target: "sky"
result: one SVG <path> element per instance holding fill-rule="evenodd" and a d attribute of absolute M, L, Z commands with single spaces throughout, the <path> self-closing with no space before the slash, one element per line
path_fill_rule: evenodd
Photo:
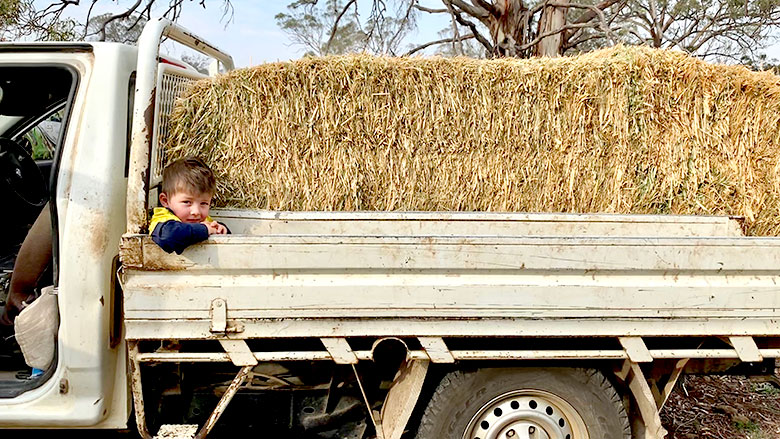
<path fill-rule="evenodd" d="M 231 0 L 234 9 L 232 17 L 223 17 L 222 0 L 206 0 L 206 8 L 201 7 L 198 0 L 190 0 L 185 3 L 179 23 L 232 56 L 236 67 L 244 67 L 268 62 L 281 61 L 300 58 L 306 52 L 303 47 L 293 45 L 287 35 L 278 27 L 274 18 L 278 13 L 286 11 L 286 6 L 292 0 Z M 438 39 L 437 32 L 449 25 L 449 20 L 442 14 L 420 14 L 421 18 L 418 24 L 418 30 L 407 38 L 407 44 L 421 43 Z M 99 0 L 93 11 L 93 16 L 101 13 L 121 11 L 134 2 L 130 0 Z M 68 8 L 69 14 L 83 22 L 92 0 L 81 0 L 79 6 Z M 359 0 L 359 5 L 362 15 L 367 15 L 370 11 L 370 0 Z M 780 45 L 776 45 L 767 51 L 770 57 L 780 58 Z M 440 0 L 424 0 L 423 5 L 440 7 Z M 169 46 L 168 51 L 177 56 L 176 50 Z M 157 0 L 162 5 L 167 5 L 167 0 Z M 160 15 L 165 11 L 158 9 Z"/>
<path fill-rule="evenodd" d="M 287 5 L 292 0 L 231 0 L 233 7 L 233 17 L 223 17 L 222 0 L 207 0 L 205 8 L 201 7 L 198 0 L 186 1 L 178 23 L 232 56 L 236 67 L 244 67 L 267 62 L 282 61 L 299 58 L 307 51 L 302 47 L 293 45 L 285 33 L 278 27 L 274 18 L 278 13 L 287 11 Z M 449 21 L 444 17 L 421 19 L 418 31 L 410 36 L 411 40 L 425 42 L 438 39 L 437 32 L 448 25 Z M 100 0 L 92 11 L 92 16 L 107 12 L 124 11 L 119 7 L 127 7 L 135 2 L 124 0 Z M 68 8 L 68 13 L 79 21 L 83 21 L 92 2 L 88 0 L 81 0 L 78 6 Z M 369 15 L 370 10 L 370 0 L 360 0 L 359 6 L 361 14 Z M 434 5 L 441 2 L 428 0 L 423 2 Z M 161 5 L 167 5 L 167 0 L 158 0 Z M 165 10 L 158 10 L 161 15 Z"/>

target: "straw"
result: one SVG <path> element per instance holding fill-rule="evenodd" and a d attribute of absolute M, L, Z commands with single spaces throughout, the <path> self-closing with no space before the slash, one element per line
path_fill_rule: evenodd
<path fill-rule="evenodd" d="M 261 65 L 195 83 L 178 101 L 171 119 L 172 135 L 165 140 L 168 160 L 188 155 L 202 156 L 216 172 L 218 180 L 216 204 L 223 207 L 272 210 L 471 211 L 658 213 L 744 216 L 748 234 L 777 236 L 780 231 L 778 156 L 780 149 L 780 78 L 770 73 L 756 73 L 739 66 L 712 65 L 678 52 L 636 47 L 615 47 L 575 57 L 483 60 L 460 58 L 389 58 L 364 55 L 315 58 Z"/>

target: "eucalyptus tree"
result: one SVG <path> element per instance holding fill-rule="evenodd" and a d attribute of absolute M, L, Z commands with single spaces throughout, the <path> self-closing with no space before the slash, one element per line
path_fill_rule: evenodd
<path fill-rule="evenodd" d="M 343 46 L 371 51 L 371 45 L 357 43 L 367 40 L 366 36 L 389 39 L 385 44 L 373 44 L 384 49 L 378 52 L 396 54 L 413 53 L 432 46 L 450 45 L 449 54 L 467 53 L 460 47 L 467 41 L 476 42 L 489 57 L 510 56 L 514 57 L 553 56 L 590 50 L 620 43 L 679 49 L 703 57 L 729 58 L 738 61 L 746 57 L 756 59 L 764 47 L 773 41 L 772 32 L 780 22 L 780 0 L 454 0 L 375 0 L 359 2 L 355 0 L 299 0 L 290 4 L 289 10 L 307 12 L 281 14 L 276 18 L 282 29 L 291 34 L 295 43 L 307 45 L 315 53 L 328 53 L 346 41 Z M 401 51 L 400 40 L 422 21 L 423 14 L 440 15 L 449 23 L 443 35 L 436 39 L 412 45 Z M 389 23 L 390 32 L 368 33 L 365 29 L 375 29 L 377 23 Z M 373 27 L 361 26 L 360 16 Z"/>

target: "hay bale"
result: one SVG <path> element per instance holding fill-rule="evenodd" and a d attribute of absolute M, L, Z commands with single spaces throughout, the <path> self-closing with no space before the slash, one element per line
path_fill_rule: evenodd
<path fill-rule="evenodd" d="M 381 210 L 659 213 L 737 215 L 746 217 L 748 234 L 777 236 L 780 231 L 778 157 L 780 150 L 780 78 L 769 73 L 755 73 L 738 66 L 712 65 L 677 52 L 640 48 L 618 47 L 574 57 L 522 60 L 506 59 L 492 60 L 351 56 L 311 58 L 244 69 L 194 84 L 177 104 L 172 117 L 172 135 L 165 143 L 170 160 L 189 154 L 204 157 L 218 175 L 218 206 L 278 210 Z"/>

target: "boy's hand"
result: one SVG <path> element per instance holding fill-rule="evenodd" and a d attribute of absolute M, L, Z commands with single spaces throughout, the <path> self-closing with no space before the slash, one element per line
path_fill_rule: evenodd
<path fill-rule="evenodd" d="M 227 230 L 225 226 L 215 221 L 210 222 L 204 221 L 203 224 L 207 227 L 209 235 L 216 234 L 226 234 Z"/>

